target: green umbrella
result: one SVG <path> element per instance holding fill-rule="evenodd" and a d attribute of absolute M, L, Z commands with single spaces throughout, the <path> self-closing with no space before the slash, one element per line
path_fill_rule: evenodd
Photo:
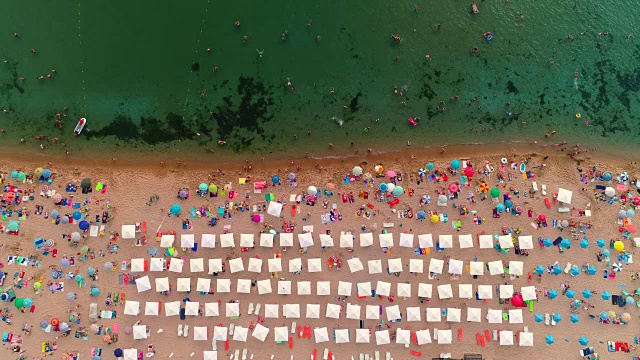
<path fill-rule="evenodd" d="M 24 299 L 22 298 L 16 298 L 14 302 L 14 306 L 19 309 L 23 307 L 24 305 Z"/>
<path fill-rule="evenodd" d="M 210 184 L 208 188 L 210 193 L 216 193 L 218 191 L 218 187 L 214 184 Z"/>
<path fill-rule="evenodd" d="M 83 254 L 83 255 L 88 253 L 89 249 L 89 247 L 88 246 L 84 246 L 80 249 L 80 253 Z"/>
<path fill-rule="evenodd" d="M 490 190 L 490 194 L 492 198 L 498 198 L 500 196 L 500 192 L 498 188 L 493 188 Z"/>
<path fill-rule="evenodd" d="M 14 220 L 13 220 L 9 222 L 8 226 L 8 230 L 12 232 L 18 232 L 19 230 L 20 225 L 18 221 Z"/>
<path fill-rule="evenodd" d="M 90 189 L 91 187 L 91 180 L 87 178 L 84 178 L 81 183 L 81 187 L 84 189 Z"/>

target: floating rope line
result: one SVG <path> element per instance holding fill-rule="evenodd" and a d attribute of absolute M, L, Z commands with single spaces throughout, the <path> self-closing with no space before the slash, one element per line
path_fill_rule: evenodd
<path fill-rule="evenodd" d="M 81 54 L 80 59 L 81 85 L 83 97 L 84 109 L 84 115 L 86 118 L 87 114 L 86 90 L 86 86 L 84 74 L 84 63 L 82 53 L 82 48 L 81 25 L 81 5 L 80 0 L 78 0 L 78 27 L 79 45 L 79 49 Z"/>
<path fill-rule="evenodd" d="M 195 53 L 197 59 L 197 56 L 200 50 L 200 45 L 201 41 L 204 31 L 207 14 L 210 3 L 210 0 L 207 0 L 207 4 L 204 15 L 202 19 L 202 26 L 199 34 L 197 40 Z M 187 109 L 190 92 L 192 83 L 192 79 L 194 71 L 190 69 L 189 73 L 189 77 L 187 91 L 185 98 L 183 110 L 183 121 L 185 120 L 185 116 Z M 192 62 L 192 67 L 196 62 L 196 61 Z"/>

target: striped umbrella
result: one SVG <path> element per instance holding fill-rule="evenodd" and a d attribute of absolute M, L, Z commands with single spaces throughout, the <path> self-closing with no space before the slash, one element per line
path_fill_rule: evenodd
<path fill-rule="evenodd" d="M 419 176 L 422 177 L 426 175 L 426 170 L 424 168 L 420 168 L 418 171 Z"/>
<path fill-rule="evenodd" d="M 371 173 L 367 172 L 362 177 L 362 178 L 365 183 L 369 183 L 373 181 L 374 178 L 373 177 Z"/>
<path fill-rule="evenodd" d="M 480 184 L 480 190 L 482 193 L 486 193 L 489 192 L 489 186 L 485 183 L 484 182 Z"/>

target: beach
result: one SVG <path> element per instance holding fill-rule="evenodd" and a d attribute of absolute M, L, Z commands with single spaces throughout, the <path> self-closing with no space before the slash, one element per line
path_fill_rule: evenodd
<path fill-rule="evenodd" d="M 134 348 L 146 356 L 149 343 L 159 358 L 204 359 L 216 328 L 255 328 L 259 322 L 271 330 L 263 343 L 248 332 L 247 341 L 216 341 L 217 357 L 223 359 L 247 349 L 247 358 L 308 359 L 316 348 L 319 360 L 327 348 L 336 359 L 359 358 L 360 353 L 401 359 L 414 357 L 412 350 L 430 358 L 449 353 L 455 359 L 467 354 L 481 354 L 486 358 L 506 358 L 525 353 L 532 358 L 579 355 L 579 350 L 590 346 L 605 359 L 629 358 L 625 352 L 607 353 L 607 340 L 634 346 L 636 304 L 618 308 L 602 298 L 603 293 L 636 297 L 635 264 L 618 260 L 619 252 L 610 248 L 610 240 L 621 241 L 629 254 L 633 254 L 632 216 L 621 219 L 618 211 L 632 209 L 637 171 L 626 161 L 577 155 L 573 160 L 560 151 L 528 152 L 520 148 L 491 152 L 461 150 L 427 155 L 410 151 L 361 158 L 239 162 L 221 165 L 137 163 L 22 157 L 0 163 L 4 184 L 34 194 L 34 199 L 2 208 L 13 215 L 0 223 L 7 230 L 11 221 L 19 221 L 19 235 L 1 234 L 5 294 L 11 287 L 18 298 L 31 298 L 34 308 L 23 311 L 8 302 L 12 326 L 2 326 L 17 339 L 26 359 L 42 357 L 42 342 L 57 343 L 52 356 L 80 353 L 81 358 L 93 358 L 92 349 L 101 349 L 103 359 L 113 359 L 114 350 Z M 468 273 L 472 262 L 498 261 L 523 261 L 523 276 L 490 275 L 487 267 L 477 279 Z M 511 234 L 517 246 L 521 237 L 531 236 L 533 245 L 526 255 L 516 255 L 516 249 L 480 249 L 478 241 L 483 231 L 495 246 L 498 236 Z M 532 304 L 533 311 L 499 300 L 496 286 L 508 284 L 517 292 L 534 285 L 537 299 Z M 219 305 L 218 316 L 165 316 L 167 303 L 177 302 L 184 309 L 186 297 L 209 315 L 205 302 Z M 160 272 L 138 269 L 140 259 L 151 262 L 153 257 L 184 264 L 180 273 L 173 269 Z M 396 344 L 396 339 L 409 327 L 412 333 L 429 328 L 431 344 Z M 72 205 L 55 205 L 55 197 L 39 196 L 45 184 L 38 181 L 39 168 L 52 170 L 47 191 L 55 191 Z M 489 309 L 515 315 L 522 309 L 522 322 L 487 323 Z M 375 196 L 381 184 L 394 182 L 406 192 L 380 201 Z M 601 322 L 601 312 L 629 313 L 628 325 Z M 112 333 L 117 322 L 117 342 L 109 344 L 90 329 L 93 323 Z M 94 302 L 100 311 L 116 311 L 116 317 L 90 321 L 89 307 Z M 499 345 L 492 331 L 512 331 L 514 345 Z M 533 347 L 518 347 L 518 331 L 533 332 Z M 451 345 L 437 344 L 435 329 L 453 331 Z M 225 261 L 225 272 L 209 275 L 208 258 Z M 371 344 L 356 343 L 356 328 L 371 329 Z M 168 295 L 157 292 L 155 279 L 166 277 L 173 288 Z M 136 324 L 147 325 L 149 339 L 134 340 L 132 335 Z M 569 205 L 553 201 L 560 188 L 573 192 Z M 356 285 L 369 283 L 377 295 L 359 298 Z M 535 321 L 537 314 L 559 314 L 555 326 Z M 544 247 L 541 238 L 569 240 L 570 248 L 559 246 Z M 35 175 L 33 184 L 10 178 L 13 170 Z M 376 331 L 390 330 L 390 344 L 376 346 Z M 273 337 L 277 327 L 287 327 L 287 342 L 277 345 Z M 441 275 L 428 274 L 432 258 L 445 262 Z M 151 289 L 139 293 L 133 280 L 149 276 Z M 124 315 L 126 302 L 140 302 L 140 315 Z M 50 327 L 53 318 L 69 324 L 69 336 Z M 195 291 L 200 279 L 211 279 L 211 295 Z M 451 284 L 453 298 L 440 300 L 437 286 Z M 279 256 L 283 270 L 272 275 L 266 262 Z M 348 329 L 348 343 L 335 343 L 334 329 Z M 475 300 L 481 285 L 489 285 L 493 299 Z M 204 248 L 202 234 L 216 234 L 216 248 Z M 314 330 L 312 338 L 300 337 L 292 322 Z M 301 249 L 298 242 L 306 227 L 314 244 Z M 33 240 L 38 238 L 55 240 L 51 249 L 36 248 Z M 145 315 L 149 302 L 162 302 L 158 316 Z M 231 301 L 239 302 L 239 317 L 232 319 L 226 316 Z M 261 234 L 272 230 L 274 247 L 261 246 Z M 380 319 L 367 318 L 366 306 L 381 306 Z M 448 273 L 453 259 L 464 262 L 460 276 Z M 162 248 L 161 237 L 176 232 L 172 249 Z M 438 213 L 437 222 L 418 219 L 420 210 Z M 179 247 L 184 235 L 199 244 L 197 250 Z M 431 299 L 418 298 L 419 287 L 432 285 Z M 289 272 L 289 261 L 301 258 L 302 272 Z M 417 308 L 421 321 L 407 321 L 407 308 Z M 206 326 L 205 341 L 194 340 L 194 328 Z M 391 235 L 393 246 L 380 247 L 382 230 Z M 284 204 L 280 217 L 269 214 L 272 202 Z M 353 249 L 340 247 L 346 232 L 353 235 Z M 470 309 L 480 309 L 480 322 L 466 321 Z M 382 273 L 370 273 L 369 261 L 381 260 Z M 224 233 L 233 234 L 234 247 L 221 247 Z M 461 284 L 472 284 L 472 298 L 462 298 Z M 443 312 L 442 318 L 426 320 L 427 308 Z M 27 266 L 9 262 L 9 255 L 28 258 Z M 293 234 L 293 246 L 278 246 L 286 233 Z M 399 284 L 410 284 L 409 297 L 398 296 Z M 362 234 L 372 233 L 373 245 L 361 247 Z M 468 167 L 476 170 L 467 187 L 462 177 Z M 396 304 L 401 314 L 401 322 L 388 321 Z M 410 264 L 424 263 L 423 273 L 409 273 Z M 461 248 L 461 235 L 470 235 L 473 247 Z M 364 269 L 352 273 L 350 260 L 358 258 Z M 81 286 L 64 276 L 69 272 L 82 275 Z M 140 232 L 125 235 L 123 225 L 137 225 Z M 453 248 L 435 247 L 452 234 Z M 189 336 L 178 336 L 180 324 L 190 326 Z M 262 306 L 259 314 L 247 314 L 251 303 Z M 104 235 L 91 236 L 92 227 L 104 226 Z M 609 248 L 611 260 L 598 261 L 598 255 Z M 82 194 L 83 179 L 90 179 L 90 193 Z M 595 186 L 616 188 L 613 198 Z M 249 269 L 257 259 L 263 260 L 259 273 Z M 563 271 L 557 275 L 548 273 L 556 261 Z M 577 274 L 563 272 L 568 262 L 576 266 Z M 277 294 L 291 280 L 291 295 Z M 191 293 L 177 291 L 180 284 L 190 283 Z M 313 272 L 309 259 L 320 262 L 320 272 Z M 219 188 L 216 198 L 208 195 L 211 183 Z M 447 205 L 438 207 L 438 192 L 445 195 Z M 315 201 L 308 196 L 314 186 L 321 196 Z M 576 294 L 572 300 L 563 294 L 562 285 Z M 254 247 L 240 247 L 240 242 L 253 238 Z M 64 225 L 65 214 L 73 218 L 77 211 L 80 218 Z M 199 272 L 193 259 L 203 259 L 204 269 Z M 176 203 L 181 209 L 179 216 L 169 216 Z M 327 310 L 338 310 L 338 318 L 327 318 Z M 387 267 L 399 264 L 402 271 L 387 272 Z M 447 316 L 461 311 L 460 323 Z M 376 176 L 375 165 L 385 167 L 381 177 Z M 493 200 L 488 190 L 496 188 L 500 195 Z M 229 293 L 222 290 L 225 279 L 230 279 Z M 359 305 L 359 317 L 346 318 Z M 589 338 L 588 346 L 579 344 L 581 335 Z M 485 347 L 477 343 L 476 334 L 485 338 Z M 95 281 L 89 274 L 89 268 L 99 271 Z M 259 294 L 269 282 L 273 292 Z M 361 167 L 364 174 L 354 177 L 355 166 Z M 318 343 L 325 329 L 329 341 Z M 318 319 L 308 312 L 319 306 Z M 447 168 L 460 165 L 457 176 Z M 548 295 L 552 289 L 560 294 L 554 300 Z M 202 197 L 198 193 L 200 184 L 207 185 Z M 432 245 L 421 243 L 431 233 Z M 64 279 L 51 279 L 55 269 Z M 526 168 L 527 180 L 519 170 L 522 163 Z M 100 295 L 91 296 L 93 286 L 99 288 Z M 372 174 L 372 182 L 364 183 L 366 173 Z M 106 262 L 113 262 L 113 271 L 104 268 Z M 617 276 L 603 279 L 604 270 Z M 591 265 L 597 270 L 592 276 L 586 271 Z M 334 246 L 319 246 L 331 238 Z M 9 342 L 2 351 L 11 356 Z M 42 282 L 39 292 L 34 289 L 34 282 Z M 291 195 L 306 196 L 298 203 Z M 311 294 L 299 295 L 307 285 Z M 30 334 L 20 330 L 26 322 Z M 121 305 L 114 295 L 127 299 Z M 583 290 L 590 290 L 593 297 L 587 298 Z M 453 183 L 461 189 L 451 194 Z M 276 175 L 282 185 L 273 186 Z M 5 188 L 3 200 L 13 188 Z M 61 261 L 73 257 L 73 265 Z M 389 282 L 390 296 L 383 294 Z M 617 178 L 626 171 L 630 178 Z M 545 343 L 553 335 L 554 345 Z M 536 267 L 545 267 L 539 276 Z M 389 169 L 397 176 L 389 179 Z"/>

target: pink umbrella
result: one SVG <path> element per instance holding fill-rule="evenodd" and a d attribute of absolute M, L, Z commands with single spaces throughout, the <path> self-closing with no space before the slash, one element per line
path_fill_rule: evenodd
<path fill-rule="evenodd" d="M 449 185 L 449 188 L 448 188 L 451 193 L 455 193 L 459 190 L 459 186 L 457 184 L 453 183 Z"/>
<path fill-rule="evenodd" d="M 390 170 L 387 172 L 387 176 L 390 178 L 394 178 L 396 175 L 395 171 Z"/>

